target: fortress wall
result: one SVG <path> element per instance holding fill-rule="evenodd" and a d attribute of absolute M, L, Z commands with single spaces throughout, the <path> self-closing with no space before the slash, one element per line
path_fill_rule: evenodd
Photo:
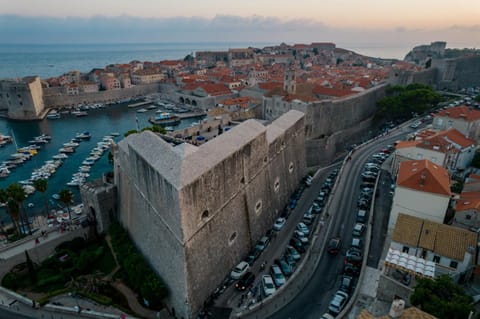
<path fill-rule="evenodd" d="M 164 281 L 170 291 L 170 296 L 168 303 L 176 307 L 184 307 L 184 297 L 186 293 L 186 281 L 184 269 L 185 254 L 179 233 L 179 225 L 175 226 L 172 218 L 179 218 L 178 207 L 178 202 L 175 198 L 176 190 L 169 184 L 139 156 L 130 147 L 126 148 L 121 142 L 115 156 L 115 181 L 118 191 L 119 220 L 127 230 L 140 251 Z"/>
<path fill-rule="evenodd" d="M 455 59 L 453 77 L 451 78 L 444 77 L 443 80 L 438 84 L 442 87 L 445 87 L 452 90 L 457 90 L 461 88 L 465 88 L 475 86 L 480 86 L 480 56 L 476 56 L 474 57 L 468 57 Z"/>
<path fill-rule="evenodd" d="M 352 97 L 347 97 L 342 99 L 321 101 L 308 106 L 305 127 L 307 138 L 305 143 L 306 147 L 306 167 L 312 167 L 322 165 L 328 163 L 334 158 L 336 154 L 344 150 L 346 145 L 349 145 L 359 141 L 363 135 L 367 133 L 371 123 L 370 121 L 376 110 L 376 102 L 385 96 L 387 83 L 368 90 Z"/>
<path fill-rule="evenodd" d="M 160 88 L 160 84 L 156 83 L 155 84 L 139 85 L 129 88 L 88 93 L 83 93 L 76 95 L 72 95 L 58 94 L 55 88 L 44 88 L 44 100 L 46 108 L 62 107 L 75 106 L 82 103 L 99 103 L 110 102 L 131 97 L 140 96 L 152 93 L 159 92 Z"/>

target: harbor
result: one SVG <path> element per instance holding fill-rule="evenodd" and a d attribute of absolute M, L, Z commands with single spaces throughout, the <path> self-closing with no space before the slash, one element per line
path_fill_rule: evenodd
<path fill-rule="evenodd" d="M 5 137 L 0 152 L 0 163 L 6 162 L 0 169 L 0 188 L 4 189 L 14 183 L 19 183 L 32 193 L 25 199 L 24 206 L 29 215 L 38 215 L 44 213 L 46 199 L 51 208 L 61 208 L 65 205 L 54 197 L 63 189 L 69 188 L 74 195 L 74 202 L 80 202 L 79 187 L 82 183 L 101 177 L 103 173 L 114 170 L 108 160 L 108 155 L 111 144 L 120 141 L 127 131 L 151 126 L 148 120 L 157 111 L 162 111 L 161 106 L 148 108 L 146 112 L 138 113 L 135 108 L 129 108 L 129 101 L 124 102 L 103 107 L 94 107 L 88 108 L 88 116 L 78 116 L 72 113 L 77 110 L 58 110 L 55 114 L 62 114 L 57 118 L 48 118 L 38 121 L 12 121 L 5 119 L 0 119 L 0 134 Z M 46 178 L 48 184 L 46 192 L 42 193 L 32 189 L 33 180 L 37 178 Z M 195 118 L 183 117 L 174 128 L 176 130 L 190 127 L 198 118 L 198 114 Z M 2 213 L 0 220 L 8 222 L 6 215 Z M 10 168 L 6 165 L 17 165 Z M 87 107 L 80 110 L 86 112 Z M 11 162 L 16 160 L 19 165 Z M 5 209 L 0 207 L 0 212 Z"/>

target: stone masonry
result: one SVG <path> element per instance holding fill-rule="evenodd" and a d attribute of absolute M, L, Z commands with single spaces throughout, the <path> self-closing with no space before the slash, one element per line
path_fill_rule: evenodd
<path fill-rule="evenodd" d="M 174 308 L 177 316 L 187 318 L 198 311 L 206 299 L 237 263 L 243 259 L 258 240 L 272 224 L 305 173 L 305 145 L 304 114 L 297 111 L 289 111 L 266 127 L 256 120 L 248 120 L 206 143 L 198 147 L 187 144 L 172 146 L 150 131 L 131 135 L 118 144 L 118 149 L 115 153 L 115 183 L 118 188 L 119 219 L 129 232 L 136 244 L 169 287 L 171 293 L 168 303 L 170 308 Z"/>

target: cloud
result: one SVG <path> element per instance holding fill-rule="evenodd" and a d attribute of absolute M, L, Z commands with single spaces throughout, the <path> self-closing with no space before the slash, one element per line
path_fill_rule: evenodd
<path fill-rule="evenodd" d="M 276 17 L 255 15 L 247 17 L 231 15 L 218 15 L 212 18 L 197 17 L 140 18 L 126 15 L 113 17 L 102 16 L 84 17 L 30 17 L 14 15 L 0 15 L 0 38 L 3 43 L 131 43 L 154 42 L 246 42 L 293 43 L 315 41 L 329 41 L 339 43 L 360 43 L 411 44 L 428 43 L 435 40 L 456 41 L 477 41 L 480 37 L 480 26 L 454 26 L 441 30 L 412 29 L 404 26 L 390 29 L 344 28 L 334 28 L 317 21 L 309 19 L 284 19 Z"/>

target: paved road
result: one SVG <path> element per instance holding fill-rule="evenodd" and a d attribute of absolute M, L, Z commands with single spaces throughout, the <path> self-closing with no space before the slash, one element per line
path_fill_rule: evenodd
<path fill-rule="evenodd" d="M 354 153 L 350 162 L 346 164 L 335 193 L 330 207 L 329 214 L 332 219 L 329 231 L 331 236 L 336 235 L 340 236 L 344 242 L 342 253 L 350 246 L 352 236 L 351 233 L 355 222 L 356 206 L 356 201 L 360 191 L 361 178 L 360 176 L 364 166 L 371 154 L 379 151 L 387 145 L 392 143 L 401 138 L 412 130 L 407 129 L 406 131 L 398 130 L 358 150 Z M 331 298 L 339 287 L 339 282 L 342 270 L 343 258 L 341 255 L 334 257 L 325 253 L 322 257 L 313 275 L 293 301 L 278 310 L 270 319 L 309 319 L 319 318 L 322 313 L 326 312 Z M 379 250 L 375 254 L 375 259 L 379 258 L 378 256 L 383 245 L 383 241 L 378 243 Z"/>

